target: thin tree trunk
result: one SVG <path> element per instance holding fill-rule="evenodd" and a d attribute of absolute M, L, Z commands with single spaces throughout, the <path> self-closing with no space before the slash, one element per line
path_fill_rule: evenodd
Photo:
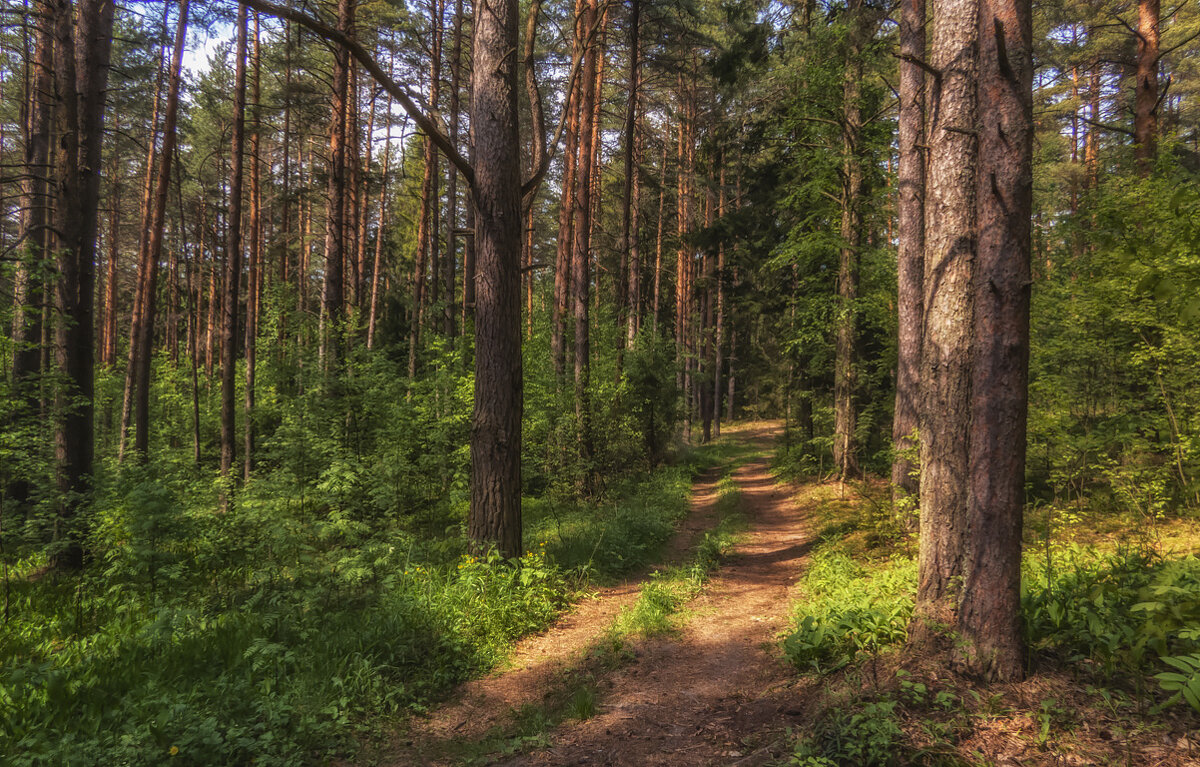
<path fill-rule="evenodd" d="M 234 105 L 230 168 L 229 199 L 222 322 L 221 377 L 220 469 L 222 477 L 230 478 L 235 455 L 235 427 L 236 361 L 240 275 L 242 270 L 242 205 L 245 105 L 246 99 L 247 7 L 239 4 L 235 61 Z M 226 507 L 229 499 L 227 491 L 223 496 L 222 508 Z"/>
<path fill-rule="evenodd" d="M 134 450 L 138 461 L 145 461 L 149 446 L 149 400 L 157 292 L 158 267 L 162 257 L 166 208 L 170 186 L 172 162 L 175 156 L 176 128 L 183 53 L 186 40 L 188 0 L 180 0 L 162 129 L 162 146 L 158 158 L 158 165 L 147 225 L 147 243 L 139 269 L 138 298 L 131 325 L 131 342 L 128 365 L 127 388 L 132 384 L 132 413 L 134 424 Z M 123 417 L 118 460 L 124 457 L 127 418 Z"/>
<path fill-rule="evenodd" d="M 631 0 L 629 26 L 629 70 L 627 80 L 629 91 L 627 98 L 624 131 L 624 184 L 622 226 L 622 246 L 617 278 L 617 301 L 620 321 L 625 324 L 625 333 L 618 333 L 617 377 L 621 377 L 622 353 L 626 346 L 632 346 L 637 332 L 640 297 L 638 295 L 640 262 L 637 251 L 637 232 L 636 193 L 638 169 L 637 164 L 637 147 L 638 105 L 640 90 L 640 38 L 641 0 Z"/>
<path fill-rule="evenodd" d="M 712 409 L 713 435 L 719 438 L 721 427 L 722 375 L 724 362 L 723 353 L 725 326 L 725 285 L 726 258 L 724 237 L 718 243 L 717 266 L 714 276 L 716 296 L 716 321 L 714 333 L 714 352 Z M 719 173 L 719 182 L 717 208 L 718 219 L 723 219 L 725 215 L 726 199 L 726 164 L 722 156 Z"/>
<path fill-rule="evenodd" d="M 568 304 L 571 293 L 571 276 L 575 189 L 578 163 L 579 105 L 581 100 L 583 78 L 577 78 L 568 95 L 564 108 L 567 114 L 564 138 L 564 169 L 559 212 L 559 224 L 555 267 L 553 314 L 551 332 L 551 349 L 552 363 L 557 382 L 561 383 L 565 376 L 566 346 L 566 328 Z M 577 0 L 573 57 L 579 55 L 579 49 L 584 43 L 585 28 L 583 22 L 585 0 Z"/>
<path fill-rule="evenodd" d="M 255 439 L 253 421 L 255 402 L 257 341 L 258 329 L 258 297 L 261 289 L 260 285 L 262 246 L 261 158 L 260 153 L 261 131 L 261 59 L 259 17 L 254 13 L 251 96 L 252 108 L 250 146 L 250 189 L 249 262 L 246 306 L 245 351 L 243 479 L 249 481 L 253 464 Z"/>
<path fill-rule="evenodd" d="M 925 73 L 916 62 L 925 60 L 925 0 L 902 0 L 900 27 L 900 89 L 898 195 L 897 204 L 899 239 L 897 270 L 898 274 L 898 354 L 896 376 L 896 391 L 892 435 L 894 453 L 891 471 L 893 498 L 896 503 L 918 492 L 918 478 L 914 476 L 914 463 L 904 456 L 916 446 L 913 434 L 917 427 L 920 390 L 920 371 L 923 300 L 922 293 L 925 237 L 924 206 L 925 195 L 924 144 Z"/>
<path fill-rule="evenodd" d="M 384 230 L 387 219 L 387 192 L 389 177 L 390 149 L 392 122 L 391 118 L 392 100 L 389 94 L 385 102 L 385 114 L 387 123 L 378 206 L 379 210 L 375 249 L 372 273 L 367 339 L 367 349 L 373 349 L 377 322 L 377 317 L 384 237 Z"/>
<path fill-rule="evenodd" d="M 455 337 L 458 333 L 456 323 L 455 290 L 457 255 L 458 199 L 459 195 L 458 182 L 459 171 L 451 163 L 447 163 L 447 194 L 448 200 L 446 234 L 446 306 L 444 316 L 444 331 L 447 337 Z M 463 0 L 455 0 L 453 23 L 453 38 L 450 61 L 451 73 L 449 103 L 450 121 L 449 130 L 451 143 L 456 149 L 460 149 L 460 97 L 462 68 Z M 464 276 L 464 298 L 466 289 Z"/>
<path fill-rule="evenodd" d="M 589 391 L 590 380 L 590 319 L 589 315 L 591 215 L 592 211 L 592 182 L 596 108 L 598 98 L 600 45 L 594 41 L 586 51 L 581 75 L 583 83 L 580 102 L 579 142 L 575 190 L 571 282 L 575 320 L 574 359 L 575 409 L 579 454 L 584 466 L 585 490 L 590 489 L 591 463 L 592 454 Z M 581 25 L 582 30 L 590 30 L 595 24 L 599 10 L 597 0 L 585 0 Z"/>
<path fill-rule="evenodd" d="M 662 147 L 661 176 L 659 188 L 659 198 L 656 234 L 655 261 L 653 283 L 652 310 L 652 331 L 657 340 L 659 331 L 659 319 L 661 308 L 662 262 L 664 238 L 665 191 L 668 182 L 667 169 L 669 137 L 671 133 L 669 122 L 664 125 L 664 138 Z"/>
<path fill-rule="evenodd" d="M 843 83 L 843 146 L 841 232 L 842 245 L 840 249 L 837 282 L 838 302 L 835 353 L 834 410 L 834 459 L 840 479 L 844 481 L 859 474 L 858 451 L 855 435 L 857 427 L 857 409 L 855 399 L 857 384 L 857 306 L 859 275 L 859 253 L 862 241 L 862 220 L 863 172 L 860 159 L 862 132 L 860 89 L 863 71 L 862 50 L 867 25 L 862 0 L 850 0 L 847 11 L 851 15 L 846 68 Z"/>

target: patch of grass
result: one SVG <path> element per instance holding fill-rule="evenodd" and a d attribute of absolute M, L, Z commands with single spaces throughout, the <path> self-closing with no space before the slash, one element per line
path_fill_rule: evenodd
<path fill-rule="evenodd" d="M 516 560 L 468 554 L 458 518 L 448 513 L 439 536 L 430 537 L 436 514 L 417 519 L 366 518 L 354 509 L 296 501 L 295 492 L 267 477 L 246 487 L 228 514 L 212 514 L 209 489 L 134 473 L 98 505 L 92 543 L 97 560 L 81 578 L 27 578 L 45 562 L 32 557 L 10 570 L 7 591 L 8 618 L 0 642 L 0 752 L 12 767 L 89 767 L 93 765 L 226 764 L 291 765 L 355 749 L 354 733 L 373 731 L 366 723 L 406 710 L 422 710 L 463 680 L 496 665 L 519 637 L 547 626 L 591 578 L 609 578 L 651 560 L 687 509 L 687 491 L 694 473 L 714 459 L 711 451 L 698 451 L 685 462 L 616 486 L 601 504 L 551 512 L 542 500 L 527 501 L 529 551 Z"/>
<path fill-rule="evenodd" d="M 688 563 L 677 565 L 652 573 L 650 580 L 643 585 L 637 601 L 617 617 L 610 631 L 616 641 L 633 636 L 647 637 L 676 632 L 681 627 L 681 608 L 699 593 L 708 579 L 709 574 L 736 543 L 740 533 L 745 527 L 745 520 L 737 510 L 740 502 L 740 490 L 728 474 L 718 483 L 716 505 L 717 525 L 704 533 Z"/>

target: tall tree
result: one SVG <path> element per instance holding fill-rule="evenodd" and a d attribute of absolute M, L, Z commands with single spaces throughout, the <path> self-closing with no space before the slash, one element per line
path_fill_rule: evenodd
<path fill-rule="evenodd" d="M 235 72 L 231 143 L 230 148 L 229 205 L 227 221 L 221 336 L 221 383 L 220 470 L 223 477 L 230 478 L 236 450 L 236 411 L 235 407 L 237 334 L 238 327 L 239 289 L 242 267 L 242 216 L 243 162 L 245 151 L 245 129 L 246 67 L 248 23 L 246 5 L 239 5 L 237 20 L 237 39 L 235 49 Z"/>
<path fill-rule="evenodd" d="M 966 670 L 989 679 L 1012 680 L 1025 676 L 1025 651 L 1020 623 L 1021 543 L 1024 498 L 1030 328 L 1032 172 L 1033 121 L 1032 114 L 1032 16 L 1030 0 L 981 0 L 979 23 L 980 57 L 979 103 L 989 105 L 979 124 L 979 157 L 977 173 L 978 249 L 974 289 L 974 344 L 971 389 L 971 438 L 968 502 L 958 646 Z"/>
<path fill-rule="evenodd" d="M 518 48 L 518 12 L 516 0 L 478 0 L 475 10 L 472 77 L 472 128 L 475 145 L 474 170 L 475 232 L 477 268 L 475 302 L 475 384 L 471 450 L 471 506 L 467 532 L 475 542 L 494 543 L 505 557 L 519 556 L 521 549 L 521 423 L 523 386 L 520 323 L 521 190 L 516 58 L 513 54 Z"/>
<path fill-rule="evenodd" d="M 1135 100 L 1134 109 L 1134 132 L 1135 156 L 1140 172 L 1144 175 L 1150 172 L 1156 153 L 1157 143 L 1159 98 L 1158 75 L 1160 55 L 1160 0 L 1138 0 L 1138 23 L 1137 27 Z"/>
<path fill-rule="evenodd" d="M 940 73 L 940 92 L 935 99 L 936 109 L 930 114 L 924 294 L 924 326 L 922 340 L 920 438 L 920 535 L 918 593 L 909 643 L 939 642 L 939 628 L 956 626 L 966 539 L 965 511 L 968 505 L 971 351 L 973 324 L 972 280 L 976 246 L 977 89 L 979 62 L 978 0 L 933 0 L 932 9 L 930 65 Z"/>
<path fill-rule="evenodd" d="M 127 401 L 132 400 L 132 419 L 134 423 L 134 451 L 140 460 L 146 459 L 149 443 L 149 401 L 156 305 L 158 270 L 161 259 L 166 222 L 166 210 L 171 178 L 171 166 L 175 155 L 176 129 L 183 57 L 188 19 L 188 0 L 181 0 L 178 5 L 178 13 L 162 128 L 162 142 L 148 220 L 146 247 L 139 268 L 138 296 L 131 322 L 131 341 L 126 378 Z M 128 417 L 123 416 L 119 455 L 123 456 Z"/>
<path fill-rule="evenodd" d="M 925 160 L 922 148 L 924 143 L 925 73 L 921 67 L 925 57 L 925 0 L 902 0 L 900 21 L 899 148 L 897 181 L 898 249 L 897 261 L 898 351 L 896 371 L 896 391 L 892 435 L 894 454 L 891 473 L 894 501 L 917 494 L 918 486 L 913 463 L 905 455 L 915 447 L 912 437 L 918 422 L 918 413 L 923 303 L 922 296 L 925 237 Z"/>
<path fill-rule="evenodd" d="M 56 0 L 53 7 L 55 46 L 53 60 L 55 80 L 56 132 L 59 137 L 55 160 L 55 205 L 52 219 L 57 238 L 58 279 L 55 291 L 55 307 L 59 317 L 55 327 L 55 362 L 65 381 L 59 386 L 56 398 L 55 450 L 60 504 L 57 531 L 60 543 L 51 560 L 57 569 L 79 569 L 84 561 L 82 518 L 91 494 L 95 445 L 94 424 L 94 269 L 99 221 L 100 183 L 105 111 L 115 6 L 112 0 L 80 0 L 77 13 L 72 0 Z"/>

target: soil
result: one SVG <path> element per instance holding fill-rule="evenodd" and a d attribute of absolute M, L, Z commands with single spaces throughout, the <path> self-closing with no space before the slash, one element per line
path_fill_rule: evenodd
<path fill-rule="evenodd" d="M 730 438 L 752 444 L 761 454 L 738 467 L 731 476 L 741 491 L 739 512 L 746 517 L 749 530 L 689 608 L 689 620 L 678 634 L 634 641 L 616 668 L 593 669 L 597 691 L 594 715 L 584 721 L 569 719 L 547 734 L 548 746 L 514 756 L 482 756 L 485 763 L 512 765 L 696 765 L 765 762 L 770 756 L 764 749 L 756 758 L 754 748 L 775 742 L 780 731 L 798 720 L 791 688 L 797 678 L 781 660 L 776 636 L 786 625 L 791 592 L 813 540 L 804 514 L 770 474 L 767 456 L 778 427 L 758 422 L 726 431 Z M 620 612 L 636 600 L 643 575 L 602 591 L 579 606 L 548 631 L 520 642 L 506 671 L 465 684 L 448 704 L 412 726 L 388 764 L 452 764 L 465 742 L 480 741 L 509 725 L 516 711 L 554 696 L 567 676 L 587 665 L 594 646 Z M 688 518 L 667 547 L 666 562 L 683 561 L 701 533 L 716 524 L 717 484 L 724 472 L 712 469 L 696 480 Z"/>

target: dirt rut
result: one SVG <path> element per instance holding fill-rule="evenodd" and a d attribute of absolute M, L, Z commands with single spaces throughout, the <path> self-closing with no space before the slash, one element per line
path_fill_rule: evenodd
<path fill-rule="evenodd" d="M 548 733 L 549 747 L 518 755 L 482 757 L 484 763 L 510 765 L 656 765 L 759 764 L 768 758 L 767 748 L 783 728 L 798 721 L 791 684 L 795 678 L 779 658 L 777 636 L 786 623 L 790 595 L 812 541 L 804 515 L 770 475 L 767 458 L 759 456 L 740 466 L 732 475 L 741 492 L 740 510 L 749 522 L 749 530 L 700 595 L 688 605 L 691 616 L 680 634 L 634 642 L 631 661 L 598 676 L 596 713 L 585 721 L 569 720 Z M 509 670 L 465 684 L 453 703 L 434 712 L 429 719 L 417 723 L 389 764 L 454 764 L 448 744 L 478 741 L 507 723 L 516 708 L 543 700 L 580 661 L 622 609 L 636 601 L 641 582 L 632 579 L 583 603 L 547 632 L 519 643 Z M 722 472 L 710 471 L 695 483 L 690 518 L 669 546 L 668 560 L 683 561 L 697 537 L 716 522 L 716 486 Z M 732 435 L 766 450 L 776 429 L 761 424 Z"/>

